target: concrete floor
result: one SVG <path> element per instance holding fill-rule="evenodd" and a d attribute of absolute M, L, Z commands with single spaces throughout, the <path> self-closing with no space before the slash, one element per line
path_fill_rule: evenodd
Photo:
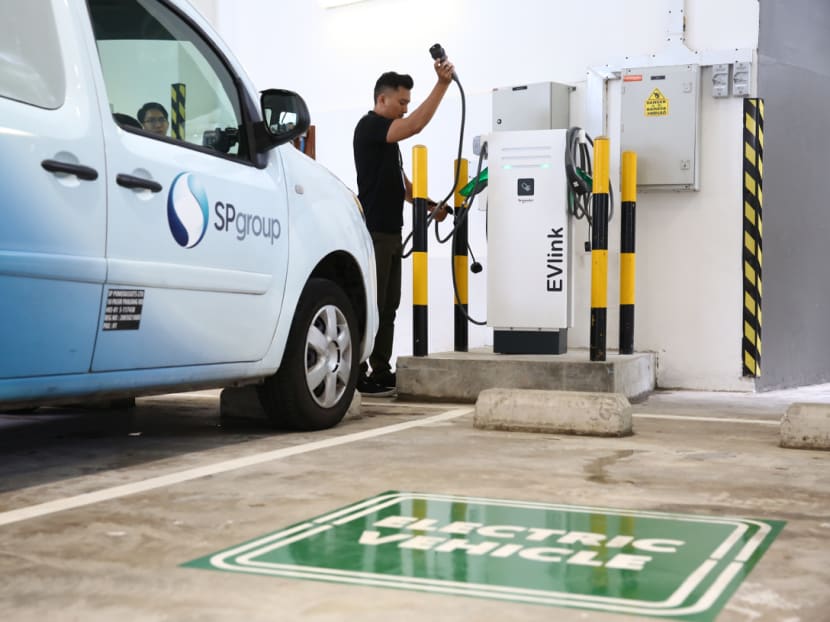
<path fill-rule="evenodd" d="M 314 433 L 274 433 L 252 420 L 220 420 L 218 391 L 139 399 L 134 410 L 42 410 L 30 415 L 0 415 L 0 619 L 11 621 L 192 621 L 233 620 L 374 621 L 404 620 L 457 621 L 637 620 L 650 618 L 471 597 L 187 568 L 184 563 L 391 490 L 712 516 L 733 516 L 786 521 L 786 526 L 717 616 L 717 621 L 825 622 L 830 615 L 830 452 L 779 449 L 777 422 L 790 403 L 800 401 L 830 402 L 830 385 L 763 394 L 658 392 L 634 406 L 634 437 L 594 438 L 475 430 L 472 425 L 472 404 L 401 403 L 391 399 L 365 399 L 360 414 L 346 418 L 336 429 Z"/>

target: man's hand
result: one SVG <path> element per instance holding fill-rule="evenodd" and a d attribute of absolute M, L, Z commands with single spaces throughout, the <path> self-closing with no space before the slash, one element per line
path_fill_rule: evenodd
<path fill-rule="evenodd" d="M 450 85 L 454 71 L 454 65 L 448 60 L 437 60 L 434 62 L 434 66 L 439 82 Z"/>
<path fill-rule="evenodd" d="M 427 206 L 428 212 L 433 214 L 433 217 L 436 222 L 442 222 L 446 217 L 448 213 L 447 207 L 445 203 L 438 204 L 434 202 L 429 202 Z"/>

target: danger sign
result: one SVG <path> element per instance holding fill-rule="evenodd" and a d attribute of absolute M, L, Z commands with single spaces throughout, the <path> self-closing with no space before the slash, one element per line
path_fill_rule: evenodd
<path fill-rule="evenodd" d="M 646 99 L 644 109 L 646 117 L 653 117 L 668 116 L 669 112 L 669 101 L 661 91 L 656 87 Z"/>

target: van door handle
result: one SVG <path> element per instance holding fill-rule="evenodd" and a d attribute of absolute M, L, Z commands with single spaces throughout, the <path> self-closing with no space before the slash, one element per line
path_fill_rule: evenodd
<path fill-rule="evenodd" d="M 160 192 L 162 189 L 162 185 L 152 180 L 125 174 L 118 174 L 116 178 L 117 184 L 125 188 L 140 189 L 146 189 L 155 192 Z"/>
<path fill-rule="evenodd" d="M 41 166 L 47 171 L 53 173 L 64 173 L 74 175 L 83 180 L 92 181 L 96 180 L 98 176 L 98 172 L 93 168 L 77 164 L 73 164 L 55 160 L 48 159 L 41 162 Z"/>

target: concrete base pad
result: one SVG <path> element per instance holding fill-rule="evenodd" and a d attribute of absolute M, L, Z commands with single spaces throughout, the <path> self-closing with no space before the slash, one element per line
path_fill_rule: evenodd
<path fill-rule="evenodd" d="M 493 388 L 502 388 L 619 393 L 630 399 L 644 397 L 655 389 L 655 355 L 651 353 L 639 353 L 631 355 L 608 354 L 605 362 L 591 362 L 588 350 L 573 350 L 561 355 L 518 355 L 496 354 L 489 348 L 478 348 L 466 353 L 451 352 L 432 354 L 426 357 L 398 357 L 397 362 L 397 390 L 399 399 L 410 399 L 474 403 L 482 390 Z"/>
<path fill-rule="evenodd" d="M 780 428 L 780 445 L 786 448 L 815 449 L 830 450 L 830 404 L 822 403 L 794 403 L 787 410 L 781 421 Z"/>
<path fill-rule="evenodd" d="M 476 401 L 474 424 L 475 428 L 566 434 L 601 436 L 627 436 L 632 434 L 632 410 L 627 397 L 614 393 L 588 393 L 584 392 L 502 389 L 497 388 L 482 391 Z"/>
<path fill-rule="evenodd" d="M 231 387 L 223 389 L 220 395 L 220 417 L 227 417 L 245 419 L 267 420 L 267 416 L 260 402 L 255 384 L 241 387 Z M 360 415 L 361 406 L 361 396 L 359 392 L 355 391 L 353 399 L 345 417 Z"/>

